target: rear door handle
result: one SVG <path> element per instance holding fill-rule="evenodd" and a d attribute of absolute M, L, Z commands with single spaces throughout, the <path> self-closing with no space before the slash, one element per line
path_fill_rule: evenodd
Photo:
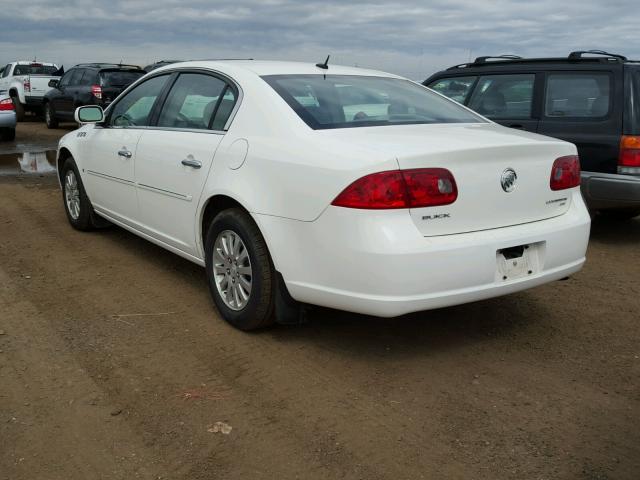
<path fill-rule="evenodd" d="M 190 159 L 188 158 L 181 161 L 182 165 L 188 166 L 196 169 L 200 169 L 202 167 L 202 163 L 201 162 L 194 159 Z"/>
<path fill-rule="evenodd" d="M 521 124 L 512 124 L 508 126 L 511 128 L 518 129 L 524 129 L 524 126 Z"/>
<path fill-rule="evenodd" d="M 125 149 L 121 149 L 123 150 L 118 151 L 118 155 L 120 156 L 128 159 L 132 157 L 132 153 L 129 151 Z"/>

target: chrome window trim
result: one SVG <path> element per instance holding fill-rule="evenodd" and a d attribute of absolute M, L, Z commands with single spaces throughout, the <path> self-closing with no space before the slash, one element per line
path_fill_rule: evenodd
<path fill-rule="evenodd" d="M 215 133 L 224 135 L 228 131 L 243 100 L 244 96 L 243 90 L 237 81 L 223 72 L 210 68 L 202 67 L 177 67 L 164 70 L 143 76 L 124 90 L 105 110 L 104 117 L 108 118 L 111 108 L 115 105 L 134 88 L 139 84 L 152 78 L 163 75 L 184 72 L 199 72 L 218 77 L 227 83 L 234 86 L 238 93 L 236 101 L 223 130 L 193 129 L 182 129 L 152 126 L 131 126 L 125 127 L 101 125 L 98 127 L 105 128 L 121 128 L 144 129 L 187 131 L 197 133 Z"/>
<path fill-rule="evenodd" d="M 94 128 L 111 129 L 123 129 L 140 130 L 163 131 L 171 131 L 191 133 L 213 134 L 223 136 L 228 132 L 221 130 L 195 129 L 187 128 L 166 127 L 148 126 L 115 126 L 107 127 L 98 125 Z"/>

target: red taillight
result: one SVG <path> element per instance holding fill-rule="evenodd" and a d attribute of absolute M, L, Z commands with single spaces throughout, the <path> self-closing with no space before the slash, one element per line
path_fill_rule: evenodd
<path fill-rule="evenodd" d="M 0 111 L 10 111 L 14 110 L 14 105 L 12 100 L 10 99 L 5 99 L 0 101 Z"/>
<path fill-rule="evenodd" d="M 622 136 L 621 138 L 618 165 L 622 167 L 640 167 L 640 136 Z"/>
<path fill-rule="evenodd" d="M 30 83 L 30 79 L 24 79 L 23 82 L 23 87 L 25 91 L 26 92 L 30 92 L 31 88 Z"/>
<path fill-rule="evenodd" d="M 550 188 L 555 191 L 576 187 L 580 185 L 580 166 L 579 157 L 576 155 L 571 155 L 558 158 L 554 162 L 551 173 L 550 182 Z"/>
<path fill-rule="evenodd" d="M 457 198 L 457 188 L 454 177 L 448 169 L 438 168 L 399 170 L 381 172 L 368 175 L 357 180 L 350 185 L 333 201 L 332 205 L 350 208 L 367 209 L 385 209 L 416 208 L 452 204 Z"/>
<path fill-rule="evenodd" d="M 102 89 L 100 85 L 92 85 L 91 90 L 92 95 L 97 99 L 102 99 Z"/>

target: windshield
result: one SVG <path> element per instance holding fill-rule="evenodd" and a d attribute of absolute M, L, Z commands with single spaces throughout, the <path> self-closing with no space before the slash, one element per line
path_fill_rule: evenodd
<path fill-rule="evenodd" d="M 485 123 L 483 119 L 455 103 L 423 87 L 406 80 L 386 77 L 329 75 L 317 74 L 315 75 L 273 75 L 263 77 L 307 124 L 313 129 L 325 129 L 404 124 L 465 123 Z"/>
<path fill-rule="evenodd" d="M 126 71 L 116 70 L 114 71 L 103 71 L 100 73 L 102 80 L 102 86 L 109 87 L 124 87 L 129 85 L 145 74 L 145 71 Z"/>
<path fill-rule="evenodd" d="M 55 66 L 45 66 L 38 64 L 34 64 L 30 65 L 17 65 L 14 69 L 13 75 L 19 76 L 20 75 L 51 75 L 55 74 L 59 69 Z"/>

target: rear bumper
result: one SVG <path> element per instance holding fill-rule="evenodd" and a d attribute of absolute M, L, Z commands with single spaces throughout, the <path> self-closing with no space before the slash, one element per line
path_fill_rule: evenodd
<path fill-rule="evenodd" d="M 587 204 L 591 209 L 612 209 L 640 207 L 640 177 L 628 175 L 610 174 L 583 171 L 581 178 L 581 190 Z"/>
<path fill-rule="evenodd" d="M 572 203 L 567 213 L 551 219 L 520 225 L 477 232 L 431 237 L 421 236 L 407 211 L 368 211 L 329 207 L 315 222 L 302 222 L 256 214 L 256 219 L 266 239 L 276 267 L 282 274 L 291 296 L 302 302 L 382 317 L 393 317 L 408 313 L 459 304 L 508 294 L 560 279 L 578 271 L 584 263 L 590 228 L 590 218 L 577 188 L 572 195 Z M 505 280 L 497 271 L 497 251 L 505 247 L 540 244 L 538 260 L 531 274 Z"/>
<path fill-rule="evenodd" d="M 9 112 L 0 112 L 0 128 L 15 128 L 16 126 L 16 117 L 15 112 L 11 111 L 7 111 Z"/>

